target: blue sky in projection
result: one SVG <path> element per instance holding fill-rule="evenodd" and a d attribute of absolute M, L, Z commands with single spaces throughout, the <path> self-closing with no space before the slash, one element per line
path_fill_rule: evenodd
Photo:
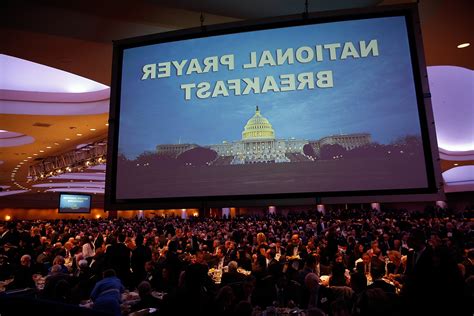
<path fill-rule="evenodd" d="M 405 21 L 403 17 L 389 17 L 329 23 L 235 34 L 173 42 L 128 49 L 124 50 L 120 114 L 119 151 L 131 159 L 145 151 L 155 150 L 157 144 L 195 143 L 202 145 L 217 144 L 226 141 L 240 140 L 243 128 L 248 119 L 254 115 L 256 105 L 260 107 L 261 112 L 273 125 L 277 138 L 291 138 L 316 140 L 329 135 L 369 132 L 375 142 L 388 143 L 401 136 L 408 134 L 421 135 Z M 230 90 L 230 96 L 199 99 L 193 93 L 191 100 L 185 100 L 180 84 L 247 78 L 273 76 L 278 80 L 279 75 L 322 71 L 333 71 L 334 87 L 309 89 L 284 92 L 272 92 L 234 96 Z M 241 67 L 250 61 L 250 52 L 255 51 L 258 57 L 265 50 L 283 49 L 334 43 L 352 42 L 358 47 L 359 41 L 364 40 L 368 43 L 372 39 L 378 40 L 379 57 L 353 58 L 330 60 L 328 50 L 324 49 L 324 60 L 320 62 L 285 64 L 280 66 L 245 69 Z M 235 70 L 231 71 L 221 65 L 218 72 L 176 76 L 172 68 L 171 77 L 142 80 L 142 67 L 148 64 L 197 58 L 201 61 L 207 56 L 220 56 L 232 53 L 235 57 Z"/>

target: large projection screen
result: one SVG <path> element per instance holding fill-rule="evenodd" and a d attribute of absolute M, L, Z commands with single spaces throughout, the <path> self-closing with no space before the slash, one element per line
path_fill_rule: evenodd
<path fill-rule="evenodd" d="M 429 127 L 426 97 L 420 71 L 424 66 L 413 23 L 414 7 L 399 9 L 320 17 L 287 17 L 264 22 L 210 27 L 206 30 L 196 29 L 120 41 L 115 43 L 110 127 L 107 199 L 108 207 L 117 208 L 144 203 L 156 205 L 179 205 L 184 201 L 197 203 L 208 200 L 230 200 L 293 197 L 432 193 L 437 191 L 432 151 L 435 137 Z"/>

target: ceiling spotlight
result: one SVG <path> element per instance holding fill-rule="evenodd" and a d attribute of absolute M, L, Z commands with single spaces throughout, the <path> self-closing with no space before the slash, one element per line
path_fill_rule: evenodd
<path fill-rule="evenodd" d="M 24 163 L 24 162 L 20 162 L 19 165 L 25 164 Z"/>
<path fill-rule="evenodd" d="M 96 129 L 95 128 L 91 128 L 90 131 L 96 131 Z"/>
<path fill-rule="evenodd" d="M 105 126 L 109 126 L 108 122 L 107 124 L 106 122 Z"/>
<path fill-rule="evenodd" d="M 55 141 L 54 145 L 59 146 L 60 144 L 56 142 Z"/>
<path fill-rule="evenodd" d="M 49 149 L 53 148 L 50 146 L 45 147 L 48 149 Z"/>
<path fill-rule="evenodd" d="M 33 157 L 30 156 L 26 158 L 30 159 Z"/>
<path fill-rule="evenodd" d="M 80 133 L 75 134 L 78 136 L 82 136 L 82 134 Z"/>
<path fill-rule="evenodd" d="M 38 152 L 43 153 L 44 153 L 44 150 L 41 150 Z"/>
<path fill-rule="evenodd" d="M 459 164 L 458 163 L 454 163 L 454 166 L 458 166 Z"/>
<path fill-rule="evenodd" d="M 37 156 L 39 154 L 36 153 L 34 154 L 33 155 L 33 156 Z"/>
<path fill-rule="evenodd" d="M 465 48 L 470 46 L 470 43 L 468 42 L 464 43 L 462 43 L 458 45 L 457 44 L 457 48 Z"/>
<path fill-rule="evenodd" d="M 69 141 L 71 139 L 69 138 L 65 138 L 66 141 Z"/>

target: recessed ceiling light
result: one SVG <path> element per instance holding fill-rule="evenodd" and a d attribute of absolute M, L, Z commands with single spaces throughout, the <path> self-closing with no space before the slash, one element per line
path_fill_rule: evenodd
<path fill-rule="evenodd" d="M 458 166 L 459 164 L 458 163 L 454 163 L 454 166 Z"/>
<path fill-rule="evenodd" d="M 30 159 L 33 157 L 29 156 L 26 158 Z"/>
<path fill-rule="evenodd" d="M 54 145 L 59 146 L 60 144 L 56 142 L 55 144 L 54 142 Z"/>
<path fill-rule="evenodd" d="M 71 139 L 69 138 L 65 138 L 66 141 L 69 141 Z"/>
<path fill-rule="evenodd" d="M 27 162 L 27 159 L 22 160 L 25 162 Z"/>
<path fill-rule="evenodd" d="M 44 150 L 40 150 L 39 152 L 44 153 Z"/>
<path fill-rule="evenodd" d="M 106 122 L 105 126 L 109 126 L 108 122 L 107 124 Z"/>
<path fill-rule="evenodd" d="M 24 162 L 20 162 L 19 165 L 25 164 L 24 163 Z"/>
<path fill-rule="evenodd" d="M 90 131 L 96 131 L 96 129 L 95 128 L 91 128 Z"/>
<path fill-rule="evenodd" d="M 457 48 L 465 48 L 471 45 L 469 44 L 471 43 L 467 42 L 465 43 L 464 43 L 457 45 Z"/>
<path fill-rule="evenodd" d="M 82 134 L 80 133 L 75 134 L 78 136 L 82 136 Z"/>
<path fill-rule="evenodd" d="M 33 155 L 33 156 L 37 156 L 39 154 L 36 153 L 34 154 Z"/>
<path fill-rule="evenodd" d="M 53 148 L 50 146 L 45 147 L 48 149 L 49 149 Z"/>

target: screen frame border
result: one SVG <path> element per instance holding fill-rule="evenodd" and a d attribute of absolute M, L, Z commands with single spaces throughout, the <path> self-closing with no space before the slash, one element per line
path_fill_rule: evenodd
<path fill-rule="evenodd" d="M 59 193 L 58 198 L 58 214 L 91 214 L 92 206 L 92 194 L 85 193 L 81 193 L 61 192 L 57 192 Z M 61 212 L 61 196 L 63 195 L 71 195 L 88 196 L 89 198 L 89 211 L 87 212 Z"/>
<path fill-rule="evenodd" d="M 408 197 L 412 199 L 417 196 L 422 200 L 442 200 L 444 196 L 439 161 L 439 152 L 431 150 L 438 148 L 437 143 L 426 68 L 418 9 L 417 4 L 404 4 L 400 5 L 310 13 L 306 17 L 301 15 L 293 15 L 269 18 L 257 20 L 236 22 L 193 28 L 149 35 L 114 41 L 113 50 L 112 78 L 109 119 L 108 148 L 105 194 L 105 209 L 110 210 L 117 210 L 151 208 L 183 208 L 215 206 L 264 205 L 273 205 L 294 203 L 295 205 L 328 198 L 343 201 L 355 197 L 361 197 L 366 196 L 379 201 L 393 200 L 395 196 L 400 196 L 400 201 Z M 389 17 L 391 16 L 404 16 L 406 22 L 411 61 L 424 154 L 427 179 L 427 187 L 421 188 L 387 189 L 352 191 L 306 192 L 283 194 L 279 193 L 269 194 L 172 197 L 158 198 L 116 199 L 116 186 L 119 128 L 121 83 L 123 53 L 125 49 L 175 41 L 237 33 L 302 25 L 307 25 L 373 18 Z"/>

